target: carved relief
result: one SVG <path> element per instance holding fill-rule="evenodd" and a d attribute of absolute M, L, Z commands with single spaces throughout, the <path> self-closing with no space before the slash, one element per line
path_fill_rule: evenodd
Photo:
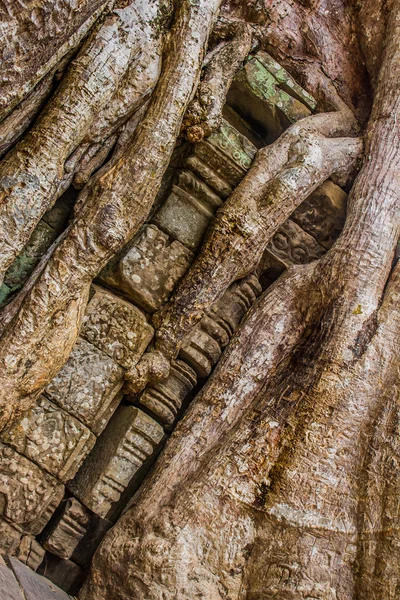
<path fill-rule="evenodd" d="M 46 535 L 43 542 L 44 548 L 60 558 L 69 559 L 72 555 L 78 544 L 85 535 L 90 522 L 91 514 L 79 501 L 74 498 L 68 498 L 62 502 L 62 510 L 56 521 L 51 524 L 50 529 L 46 531 Z"/>
<path fill-rule="evenodd" d="M 79 421 L 41 395 L 34 407 L 23 414 L 19 422 L 1 434 L 1 439 L 9 445 L 63 482 L 73 477 L 77 471 L 85 456 L 89 453 L 95 442 L 95 436 Z"/>
<path fill-rule="evenodd" d="M 39 542 L 30 536 L 23 536 L 20 543 L 18 550 L 15 555 L 19 560 L 28 566 L 33 570 L 36 571 L 39 566 L 42 562 L 45 554 L 45 550 L 39 543 Z"/>
<path fill-rule="evenodd" d="M 162 427 L 153 419 L 138 409 L 132 406 L 120 406 L 112 420 L 78 473 L 76 477 L 69 486 L 70 490 L 89 508 L 99 515 L 105 517 L 111 508 L 118 500 L 132 478 L 138 470 L 153 453 L 164 435 Z"/>
<path fill-rule="evenodd" d="M 304 264 L 320 258 L 326 251 L 323 247 L 319 245 L 313 237 L 307 233 L 298 225 L 289 219 L 278 230 L 267 247 L 268 250 L 287 266 L 294 264 Z"/>
<path fill-rule="evenodd" d="M 148 323 L 144 314 L 134 306 L 111 293 L 94 285 L 95 292 L 89 303 L 82 323 L 81 336 L 106 354 L 126 369 L 130 368 L 138 362 L 152 338 L 154 333 L 153 327 Z"/>
<path fill-rule="evenodd" d="M 121 397 L 118 393 L 123 385 L 124 377 L 124 370 L 112 359 L 82 338 L 79 338 L 67 362 L 45 390 L 45 395 L 51 400 L 77 418 L 97 434 L 102 431 L 119 402 Z"/>
<path fill-rule="evenodd" d="M 14 523 L 27 533 L 38 534 L 50 518 L 63 496 L 64 486 L 58 483 L 56 479 L 47 473 L 43 472 L 38 466 L 9 447 L 0 442 L 0 515 L 9 521 Z"/>

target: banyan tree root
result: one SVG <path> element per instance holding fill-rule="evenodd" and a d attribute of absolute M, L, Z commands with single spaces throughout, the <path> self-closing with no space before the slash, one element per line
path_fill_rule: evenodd
<path fill-rule="evenodd" d="M 91 142 L 101 140 L 107 130 L 106 138 L 147 99 L 158 78 L 160 70 L 163 30 L 157 23 L 157 14 L 169 4 L 169 0 L 136 4 L 117 0 L 111 10 L 105 14 L 96 26 L 65 74 L 57 91 L 51 98 L 32 129 L 6 156 L 0 164 L 0 278 L 26 243 L 44 212 L 50 208 L 72 179 L 73 174 L 67 175 L 65 184 L 65 165 L 71 154 L 81 145 L 83 153 Z"/>
<path fill-rule="evenodd" d="M 400 377 L 398 361 L 400 266 L 390 275 L 400 230 L 399 194 L 400 140 L 390 118 L 382 118 L 382 114 L 400 118 L 400 67 L 399 54 L 400 22 L 393 19 L 366 138 L 366 159 L 349 197 L 347 220 L 341 237 L 327 254 L 314 263 L 293 267 L 260 297 L 231 341 L 215 371 L 171 437 L 135 502 L 105 539 L 95 557 L 90 577 L 81 594 L 81 600 L 125 599 L 168 600 L 289 598 L 296 600 L 353 600 L 358 597 L 397 599 L 399 585 L 397 496 L 400 482 L 398 445 L 379 446 L 397 426 Z M 377 467 L 376 449 L 389 460 Z M 374 508 L 371 513 L 371 494 L 376 494 Z"/>
<path fill-rule="evenodd" d="M 78 199 L 79 206 L 75 219 L 56 247 L 33 286 L 24 297 L 18 312 L 7 325 L 0 342 L 0 428 L 4 426 L 34 402 L 36 398 L 65 362 L 77 337 L 91 281 L 109 260 L 136 232 L 147 217 L 170 159 L 174 145 L 179 134 L 183 116 L 197 86 L 208 38 L 218 12 L 220 0 L 209 0 L 199 3 L 184 0 L 177 10 L 168 43 L 165 47 L 163 70 L 145 116 L 136 129 L 133 138 L 116 158 L 110 168 L 104 167 L 82 192 L 85 201 Z"/>

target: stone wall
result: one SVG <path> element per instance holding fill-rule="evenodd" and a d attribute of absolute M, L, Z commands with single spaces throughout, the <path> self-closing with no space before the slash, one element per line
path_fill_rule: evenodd
<path fill-rule="evenodd" d="M 77 588 L 98 544 L 134 494 L 184 409 L 210 374 L 244 315 L 264 288 L 271 284 L 288 266 L 317 259 L 331 246 L 343 226 L 347 194 L 328 180 L 305 201 L 273 237 L 255 274 L 232 285 L 192 331 L 165 381 L 148 387 L 137 397 L 125 396 L 123 390 L 125 374 L 151 346 L 154 333 L 151 316 L 166 302 L 194 259 L 214 214 L 245 175 L 259 147 L 273 142 L 291 122 L 308 115 L 316 107 L 313 99 L 293 81 L 287 73 L 265 53 L 259 53 L 248 61 L 236 78 L 229 93 L 221 128 L 207 139 L 193 145 L 183 144 L 177 149 L 158 197 L 157 209 L 125 250 L 104 269 L 93 288 L 78 340 L 67 363 L 48 386 L 35 407 L 24 414 L 19 423 L 2 433 L 0 444 L 0 551 L 39 569 L 68 592 Z M 75 195 L 70 190 L 41 221 L 28 244 L 7 273 L 0 295 L 3 306 L 18 291 L 42 255 L 66 226 Z"/>

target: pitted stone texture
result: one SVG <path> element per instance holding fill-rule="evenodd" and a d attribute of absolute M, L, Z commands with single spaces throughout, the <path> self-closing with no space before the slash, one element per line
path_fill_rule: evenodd
<path fill-rule="evenodd" d="M 71 597 L 66 593 L 55 586 L 52 582 L 36 573 L 15 558 L 10 558 L 9 561 L 15 576 L 21 587 L 26 600 L 71 600 Z"/>
<path fill-rule="evenodd" d="M 74 498 L 68 498 L 62 502 L 61 510 L 58 514 L 58 518 L 54 520 L 46 530 L 43 542 L 44 548 L 53 554 L 63 559 L 70 559 L 77 546 L 86 533 L 91 519 L 91 513 L 79 501 Z"/>
<path fill-rule="evenodd" d="M 108 356 L 97 348 L 82 338 L 78 339 L 68 361 L 48 386 L 45 391 L 45 395 L 51 400 L 77 418 L 95 433 L 100 433 L 104 428 L 119 402 L 121 398 L 120 390 L 124 381 L 124 369 Z"/>
<path fill-rule="evenodd" d="M 63 482 L 72 478 L 78 470 L 80 465 L 93 446 L 96 439 L 92 432 L 78 420 L 42 395 L 34 407 L 24 413 L 17 423 L 1 434 L 2 441 L 9 445 Z"/>
<path fill-rule="evenodd" d="M 101 276 L 101 280 L 119 290 L 127 297 L 143 309 L 151 313 L 157 310 L 167 301 L 177 283 L 185 274 L 194 258 L 193 253 L 178 241 L 171 241 L 168 235 L 161 231 L 154 225 L 145 225 L 136 237 L 133 245 L 128 252 L 111 272 L 104 270 Z"/>
<path fill-rule="evenodd" d="M 13 449 L 0 443 L 0 515 L 10 522 L 15 524 L 25 532 L 35 535 L 41 532 L 61 500 L 64 492 L 64 486 L 58 483 L 54 477 L 43 471 L 31 461 L 19 454 Z"/>
<path fill-rule="evenodd" d="M 14 555 L 20 543 L 22 535 L 21 531 L 12 525 L 2 518 L 0 518 L 0 555 L 6 556 L 9 555 Z"/>
<path fill-rule="evenodd" d="M 197 383 L 197 379 L 195 371 L 184 362 L 180 360 L 176 360 L 171 363 L 171 368 L 169 377 L 153 386 L 149 387 L 143 392 L 138 401 L 140 405 L 144 406 L 149 410 L 168 428 L 172 426 L 185 398 Z"/>
<path fill-rule="evenodd" d="M 137 363 L 154 335 L 154 329 L 147 321 L 145 315 L 136 307 L 115 295 L 94 285 L 95 292 L 88 305 L 83 321 L 80 335 L 126 369 L 130 368 Z"/>
<path fill-rule="evenodd" d="M 328 180 L 314 191 L 294 212 L 290 218 L 308 233 L 316 239 L 319 244 L 327 249 L 331 247 L 334 242 L 339 236 L 343 228 L 346 216 L 347 195 L 339 186 Z"/>
<path fill-rule="evenodd" d="M 269 251 L 285 264 L 286 267 L 295 264 L 306 264 L 321 257 L 326 251 L 311 235 L 306 232 L 298 225 L 289 219 L 278 230 L 267 247 Z"/>
<path fill-rule="evenodd" d="M 164 433 L 162 427 L 153 419 L 138 409 L 132 406 L 120 406 L 106 429 L 74 480 L 69 484 L 69 488 L 75 496 L 98 515 L 105 517 L 114 504 L 118 501 L 134 475 L 154 452 L 157 446 L 161 442 Z"/>
<path fill-rule="evenodd" d="M 39 566 L 42 562 L 45 554 L 45 550 L 39 543 L 39 542 L 30 536 L 23 536 L 20 543 L 18 550 L 15 555 L 19 560 L 25 564 L 31 569 L 35 571 Z"/>

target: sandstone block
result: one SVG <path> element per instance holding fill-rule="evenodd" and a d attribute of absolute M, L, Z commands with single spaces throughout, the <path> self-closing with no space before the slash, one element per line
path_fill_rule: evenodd
<path fill-rule="evenodd" d="M 42 562 L 45 554 L 45 550 L 39 543 L 37 540 L 30 536 L 23 536 L 20 543 L 18 550 L 15 555 L 21 562 L 25 564 L 35 572 L 39 566 Z"/>
<path fill-rule="evenodd" d="M 154 335 L 154 329 L 147 321 L 145 315 L 136 307 L 115 295 L 97 286 L 94 286 L 95 293 L 88 304 L 80 332 L 81 336 L 126 369 L 130 368 L 137 363 Z"/>
<path fill-rule="evenodd" d="M 0 600 L 25 600 L 22 594 L 21 588 L 18 583 L 11 570 L 6 566 L 4 564 L 0 564 Z"/>
<path fill-rule="evenodd" d="M 21 540 L 22 534 L 20 530 L 1 518 L 0 519 L 0 555 L 6 556 L 15 554 Z"/>
<path fill-rule="evenodd" d="M 61 500 L 64 492 L 64 486 L 58 483 L 54 477 L 43 471 L 31 461 L 17 453 L 15 450 L 0 443 L 0 515 L 10 522 L 15 524 L 25 532 L 35 535 L 41 532 Z"/>
<path fill-rule="evenodd" d="M 104 517 L 118 500 L 132 478 L 145 462 L 153 453 L 163 437 L 163 429 L 156 421 L 138 409 L 132 406 L 120 406 L 93 450 L 84 463 L 74 480 L 69 484 L 69 488 L 75 496 L 98 515 Z"/>
<path fill-rule="evenodd" d="M 89 429 L 78 420 L 42 395 L 38 400 L 36 405 L 24 413 L 19 421 L 1 434 L 2 441 L 9 445 L 63 482 L 73 477 L 85 457 L 90 451 L 94 444 L 96 439 Z"/>
<path fill-rule="evenodd" d="M 104 428 L 119 402 L 121 397 L 119 393 L 124 381 L 124 369 L 103 352 L 82 338 L 78 339 L 68 361 L 44 391 L 45 395 L 59 406 L 77 418 L 95 433 L 100 433 Z"/>
<path fill-rule="evenodd" d="M 173 424 L 185 398 L 197 383 L 197 379 L 195 371 L 184 362 L 180 360 L 172 362 L 169 377 L 153 386 L 146 388 L 140 397 L 138 403 L 148 409 L 161 420 L 162 423 L 168 428 Z"/>
<path fill-rule="evenodd" d="M 298 225 L 289 219 L 278 230 L 267 247 L 269 251 L 277 257 L 287 266 L 295 264 L 306 264 L 321 257 L 326 251 L 311 235 L 306 232 Z"/>
<path fill-rule="evenodd" d="M 153 225 L 145 225 L 136 237 L 133 245 L 127 253 L 120 261 L 113 272 L 105 272 L 102 281 L 116 288 L 140 307 L 151 313 L 157 310 L 167 301 L 175 286 L 187 271 L 194 257 L 191 251 L 178 241 L 170 241 L 170 237 Z"/>
<path fill-rule="evenodd" d="M 208 137 L 207 141 L 212 145 L 216 147 L 224 154 L 241 168 L 241 169 L 248 170 L 257 152 L 257 148 L 251 143 L 247 137 L 243 135 L 224 119 L 219 129 Z"/>
<path fill-rule="evenodd" d="M 84 536 L 90 523 L 91 513 L 79 501 L 74 498 L 69 498 L 63 501 L 58 517 L 53 519 L 49 526 L 44 533 L 43 544 L 44 548 L 53 554 L 63 559 L 69 559 L 72 555 L 78 544 Z"/>
<path fill-rule="evenodd" d="M 24 596 L 26 600 L 71 600 L 70 596 L 65 592 L 57 587 L 49 580 L 39 575 L 15 558 L 10 558 L 9 560 L 11 567 L 18 582 L 23 591 Z"/>

